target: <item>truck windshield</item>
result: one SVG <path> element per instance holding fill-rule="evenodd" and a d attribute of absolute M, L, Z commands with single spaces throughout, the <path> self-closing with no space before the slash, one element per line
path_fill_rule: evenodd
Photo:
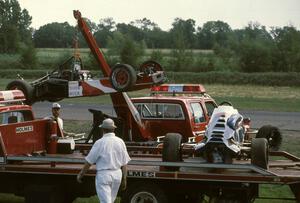
<path fill-rule="evenodd" d="M 158 103 L 135 103 L 134 105 L 140 114 L 142 118 L 151 119 L 176 119 L 183 120 L 184 118 L 183 112 L 181 106 L 178 104 Z"/>
<path fill-rule="evenodd" d="M 6 112 L 0 113 L 0 125 L 6 124 L 17 123 L 27 121 L 33 120 L 31 111 L 8 111 L 10 112 Z"/>

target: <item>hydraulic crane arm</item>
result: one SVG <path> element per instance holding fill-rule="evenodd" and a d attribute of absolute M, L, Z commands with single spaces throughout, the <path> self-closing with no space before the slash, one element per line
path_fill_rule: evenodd
<path fill-rule="evenodd" d="M 74 16 L 77 21 L 79 29 L 80 29 L 91 51 L 95 57 L 97 61 L 100 66 L 104 76 L 107 77 L 110 75 L 111 71 L 111 69 L 107 63 L 97 44 L 97 43 L 92 34 L 89 28 L 84 20 L 81 16 L 81 15 L 80 11 L 76 10 L 74 10 L 73 13 Z"/>
<path fill-rule="evenodd" d="M 142 122 L 137 110 L 136 109 L 126 93 L 127 92 L 119 92 L 110 94 L 115 112 L 116 112 L 117 116 L 122 118 L 125 120 L 130 120 L 133 118 L 138 127 L 141 134 L 143 138 L 147 139 L 151 138 L 150 137 L 149 133 L 145 130 L 145 126 Z M 105 77 L 109 77 L 112 71 L 105 59 L 102 52 L 101 52 L 97 43 L 85 21 L 82 17 L 80 11 L 74 9 L 73 14 L 76 20 L 77 20 L 78 26 L 86 41 L 90 49 L 97 61 L 102 72 Z M 132 126 L 129 124 L 131 126 L 126 126 L 126 129 L 129 129 L 128 135 L 130 141 L 132 137 L 131 132 Z M 149 87 L 149 83 L 143 86 L 139 85 L 139 89 Z M 131 122 L 126 122 L 129 123 Z"/>

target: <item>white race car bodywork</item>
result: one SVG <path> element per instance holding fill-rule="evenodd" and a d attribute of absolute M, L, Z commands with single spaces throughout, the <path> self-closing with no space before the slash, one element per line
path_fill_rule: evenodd
<path fill-rule="evenodd" d="M 195 150 L 205 150 L 206 145 L 211 145 L 211 146 L 223 144 L 234 153 L 239 153 L 241 149 L 240 145 L 244 142 L 244 130 L 242 126 L 243 117 L 239 114 L 237 110 L 231 106 L 220 106 L 215 108 L 212 115 L 209 123 L 205 132 L 205 136 L 204 140 L 195 146 Z"/>

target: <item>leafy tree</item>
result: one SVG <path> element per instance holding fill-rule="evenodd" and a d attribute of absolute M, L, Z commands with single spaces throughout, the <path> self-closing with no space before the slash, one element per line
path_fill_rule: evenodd
<path fill-rule="evenodd" d="M 195 35 L 194 37 L 195 27 L 195 21 L 191 19 L 185 20 L 178 18 L 176 18 L 172 25 L 173 26 L 170 31 L 170 34 L 172 38 L 173 42 L 175 46 L 171 47 L 174 48 L 182 47 L 184 46 L 186 48 L 192 48 L 194 47 Z"/>
<path fill-rule="evenodd" d="M 277 50 L 278 51 L 274 53 L 274 61 L 273 59 L 274 70 L 279 71 L 295 71 L 300 72 L 300 31 L 297 31 L 295 27 L 291 26 L 286 26 L 282 28 L 274 28 L 270 31 L 274 39 L 276 46 Z"/>
<path fill-rule="evenodd" d="M 21 9 L 19 4 L 17 0 L 0 0 L 0 53 L 14 53 L 18 52 L 22 42 L 26 45 L 31 43 L 31 33 L 32 31 L 30 27 L 31 21 L 31 17 L 26 9 Z"/>
<path fill-rule="evenodd" d="M 142 42 L 136 42 L 130 38 L 130 37 L 119 32 L 114 32 L 113 37 L 108 39 L 108 52 L 110 64 L 112 64 L 112 61 L 115 61 L 115 57 L 112 56 L 118 56 L 122 63 L 130 64 L 134 67 L 138 65 L 139 63 L 140 58 L 144 55 L 145 51 L 145 44 Z"/>
<path fill-rule="evenodd" d="M 197 42 L 197 47 L 203 49 L 211 49 L 216 45 L 214 44 L 218 44 L 221 46 L 225 46 L 226 42 L 229 38 L 229 34 L 232 33 L 230 26 L 226 23 L 222 21 L 209 21 L 204 24 L 202 28 L 200 27 L 197 28 L 197 34 L 196 32 Z"/>
<path fill-rule="evenodd" d="M 45 48 L 49 47 L 54 48 L 66 48 L 73 47 L 74 45 L 74 37 L 76 32 L 75 28 L 67 23 L 68 22 L 60 23 L 54 22 L 40 27 L 34 34 L 34 42 L 36 47 Z"/>
<path fill-rule="evenodd" d="M 246 28 L 237 32 L 238 33 L 237 37 L 238 43 L 233 48 L 238 58 L 239 56 L 241 69 L 246 72 L 255 72 L 272 71 L 272 56 L 275 48 L 274 43 L 271 36 L 267 31 L 265 27 L 260 25 L 256 23 L 249 23 Z"/>
<path fill-rule="evenodd" d="M 183 71 L 183 72 L 188 71 L 188 70 L 192 65 L 194 62 L 194 58 L 192 52 L 188 50 L 182 49 L 175 49 L 173 50 L 172 51 L 172 57 L 169 61 L 169 62 L 168 66 L 172 68 L 172 71 L 178 72 Z"/>
<path fill-rule="evenodd" d="M 148 48 L 168 48 L 172 47 L 172 41 L 173 41 L 170 36 L 170 33 L 166 31 L 164 31 L 157 27 L 156 27 L 152 30 L 147 31 L 145 35 L 146 35 L 146 39 L 145 40 Z"/>
<path fill-rule="evenodd" d="M 144 19 L 138 19 L 133 22 L 131 22 L 132 25 L 139 28 L 140 29 L 144 31 L 154 30 L 152 29 L 157 28 L 157 24 L 146 18 L 142 18 Z"/>
<path fill-rule="evenodd" d="M 104 18 L 106 19 L 101 19 L 99 23 L 96 28 L 96 32 L 94 34 L 96 40 L 98 44 L 102 47 L 107 47 L 107 42 L 109 37 L 112 37 L 113 30 L 115 29 L 115 23 L 113 19 L 111 18 Z"/>
<path fill-rule="evenodd" d="M 157 50 L 152 51 L 150 59 L 156 61 L 161 62 L 163 59 L 163 54 L 162 53 L 159 49 Z"/>
<path fill-rule="evenodd" d="M 32 43 L 29 44 L 21 49 L 21 59 L 20 61 L 24 68 L 31 68 L 35 67 L 37 63 L 36 52 L 36 51 Z"/>
<path fill-rule="evenodd" d="M 169 38 L 169 33 L 160 29 L 157 24 L 146 18 L 142 18 L 144 19 L 140 19 L 133 21 L 135 22 L 131 22 L 131 26 L 132 25 L 140 29 L 143 33 L 143 39 L 145 42 L 147 47 L 152 48 L 166 48 L 170 47 L 171 41 Z"/>
<path fill-rule="evenodd" d="M 115 30 L 129 37 L 133 40 L 139 42 L 143 40 L 144 38 L 144 34 L 142 30 L 141 30 L 137 27 L 132 24 L 118 23 L 116 26 L 117 29 Z"/>

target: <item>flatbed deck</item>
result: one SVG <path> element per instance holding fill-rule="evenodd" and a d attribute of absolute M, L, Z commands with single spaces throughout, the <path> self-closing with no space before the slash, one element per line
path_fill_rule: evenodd
<path fill-rule="evenodd" d="M 131 153 L 131 160 L 128 166 L 128 178 L 129 186 L 132 181 L 135 185 L 138 181 L 149 182 L 159 182 L 164 187 L 168 187 L 162 182 L 167 182 L 172 184 L 177 184 L 181 182 L 199 184 L 213 185 L 213 187 L 223 187 L 228 188 L 232 187 L 237 188 L 241 185 L 248 185 L 271 184 L 282 184 L 289 185 L 294 193 L 299 202 L 300 191 L 300 159 L 285 152 L 271 152 L 269 155 L 285 157 L 285 159 L 277 160 L 273 160 L 269 162 L 269 169 L 265 170 L 250 164 L 249 160 L 234 160 L 233 164 L 217 164 L 205 163 L 200 157 L 187 157 L 181 162 L 162 162 L 160 155 L 156 153 L 152 154 Z M 47 154 L 43 156 L 10 156 L 6 157 L 7 164 L 0 164 L 0 177 L 12 175 L 29 176 L 37 175 L 41 176 L 45 175 L 55 177 L 55 176 L 66 177 L 76 185 L 76 176 L 85 162 L 83 153 L 76 152 L 72 154 L 61 154 L 51 155 Z M 94 165 L 87 174 L 87 178 L 93 180 L 96 173 Z M 175 167 L 176 171 L 166 170 L 171 167 Z"/>
<path fill-rule="evenodd" d="M 230 181 L 247 182 L 289 184 L 297 182 L 300 182 L 300 160 L 292 160 L 288 159 L 282 160 L 274 160 L 269 162 L 269 169 L 265 170 L 250 164 L 250 161 L 244 160 L 234 160 L 233 164 L 215 164 L 205 163 L 200 157 L 188 158 L 184 159 L 183 162 L 162 162 L 160 157 L 151 157 L 147 156 L 143 157 L 139 156 L 135 158 L 134 153 L 131 157 L 132 159 L 129 163 L 128 169 L 129 171 L 129 177 L 134 175 L 133 171 L 141 171 L 154 173 L 156 174 L 150 178 L 156 178 L 161 177 L 166 178 L 202 180 L 219 181 Z M 84 156 L 80 153 L 74 153 L 72 154 L 36 156 L 32 157 L 22 156 L 8 156 L 7 159 L 8 163 L 0 165 L 0 173 L 13 172 L 46 173 L 65 174 L 74 175 L 78 173 L 84 162 Z M 164 170 L 164 167 L 178 167 L 178 171 L 172 171 Z M 95 175 L 96 172 L 93 166 L 88 174 Z"/>

